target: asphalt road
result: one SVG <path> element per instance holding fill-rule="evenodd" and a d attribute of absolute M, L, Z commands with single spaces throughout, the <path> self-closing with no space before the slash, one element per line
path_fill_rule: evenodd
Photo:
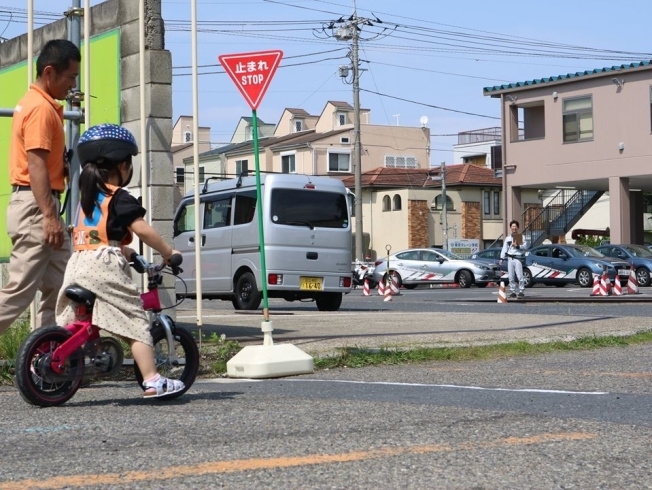
<path fill-rule="evenodd" d="M 181 399 L 166 404 L 142 399 L 134 382 L 100 383 L 81 390 L 67 405 L 41 410 L 26 405 L 11 386 L 0 387 L 0 434 L 4 449 L 0 454 L 0 490 L 36 488 L 235 488 L 327 488 L 332 489 L 377 488 L 650 488 L 649 444 L 652 439 L 652 345 L 581 352 L 566 352 L 496 361 L 458 363 L 446 362 L 358 369 L 339 369 L 275 380 L 199 380 Z M 448 331 L 482 330 L 481 321 L 491 326 L 499 319 L 508 329 L 483 331 L 483 335 L 541 337 L 559 329 L 601 328 L 604 324 L 636 321 L 649 328 L 645 304 L 593 306 L 596 310 L 567 313 L 561 303 L 501 305 L 471 301 L 474 292 L 414 290 L 388 304 L 354 296 L 345 299 L 344 311 L 330 315 L 344 342 L 347 334 L 372 330 L 385 314 L 402 318 L 399 328 L 407 330 L 412 323 L 423 334 L 434 315 L 451 320 Z M 279 328 L 278 337 L 307 333 L 329 315 L 319 314 L 311 304 L 272 303 L 272 319 L 278 327 L 293 320 L 292 329 Z M 252 340 L 260 316 L 233 313 L 226 303 L 207 302 L 205 309 L 216 329 L 225 318 Z M 465 304 L 488 309 L 468 313 Z M 386 332 L 374 340 L 381 343 L 395 332 Z M 540 329 L 515 330 L 530 325 L 549 325 Z M 179 310 L 179 317 L 190 316 L 190 310 Z M 225 307 L 220 310 L 208 307 L 212 303 Z M 461 337 L 473 339 L 475 334 L 465 333 Z M 439 310 L 455 306 L 453 313 Z M 451 293 L 450 302 L 439 300 Z M 436 327 L 426 337 L 436 336 Z"/>

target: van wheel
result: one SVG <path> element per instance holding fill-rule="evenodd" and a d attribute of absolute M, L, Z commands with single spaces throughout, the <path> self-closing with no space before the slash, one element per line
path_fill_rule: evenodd
<path fill-rule="evenodd" d="M 342 301 L 342 293 L 321 293 L 315 297 L 316 304 L 319 311 L 336 311 L 340 308 Z"/>
<path fill-rule="evenodd" d="M 259 306 L 262 298 L 260 293 L 257 288 L 255 279 L 252 273 L 246 272 L 239 277 L 235 286 L 235 295 L 231 302 L 236 310 L 256 310 Z"/>

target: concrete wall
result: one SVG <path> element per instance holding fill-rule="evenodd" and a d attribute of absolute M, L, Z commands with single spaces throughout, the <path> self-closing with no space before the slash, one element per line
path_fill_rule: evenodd
<path fill-rule="evenodd" d="M 164 47 L 164 27 L 161 15 L 161 0 L 146 0 L 146 52 L 145 63 L 147 144 L 150 151 L 146 156 L 140 155 L 134 159 L 134 176 L 129 190 L 136 197 L 141 196 L 141 167 L 143 160 L 147 168 L 147 183 L 150 195 L 149 202 L 144 203 L 152 224 L 168 241 L 172 241 L 172 220 L 174 211 L 173 186 L 174 173 L 170 148 L 172 136 L 172 98 L 171 53 Z M 138 2 L 131 0 L 109 0 L 91 8 L 91 37 L 120 27 L 120 67 L 121 123 L 134 134 L 140 145 L 141 125 L 140 108 L 139 21 Z M 0 67 L 16 64 L 27 59 L 27 35 L 0 44 Z M 59 20 L 34 31 L 34 51 L 35 57 L 48 39 L 67 38 L 67 21 Z M 91 60 L 91 63 L 101 63 L 103 60 Z"/>

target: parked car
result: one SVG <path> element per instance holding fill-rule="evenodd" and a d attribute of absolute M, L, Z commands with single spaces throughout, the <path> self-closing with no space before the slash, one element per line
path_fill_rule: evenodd
<path fill-rule="evenodd" d="M 502 271 L 501 279 L 505 279 L 508 278 L 508 265 L 506 260 L 500 265 L 500 255 L 503 247 L 492 247 L 472 254 L 469 260 L 477 261 L 486 262 L 493 264 L 498 267 Z"/>
<path fill-rule="evenodd" d="M 422 249 L 407 249 L 389 256 L 389 269 L 390 273 L 397 275 L 399 284 L 411 289 L 420 284 L 457 284 L 463 288 L 467 288 L 474 284 L 480 287 L 486 287 L 488 283 L 498 280 L 501 275 L 499 268 L 493 264 L 463 259 L 455 254 L 440 248 L 426 248 Z M 387 258 L 375 261 L 374 280 L 379 283 L 387 275 Z"/>
<path fill-rule="evenodd" d="M 602 275 L 605 267 L 610 281 L 614 281 L 616 276 L 620 277 L 621 282 L 627 281 L 630 267 L 629 263 L 621 260 L 608 257 L 590 247 L 582 245 L 560 244 L 552 244 L 535 247 L 526 252 L 524 273 L 524 277 L 527 287 L 540 283 L 558 286 L 562 287 L 569 283 L 577 283 L 582 287 L 592 287 L 594 275 Z"/>
<path fill-rule="evenodd" d="M 635 268 L 635 273 L 638 285 L 645 287 L 650 286 L 651 281 L 652 261 L 652 252 L 647 248 L 641 245 L 631 244 L 622 244 L 612 245 L 610 244 L 597 247 L 595 249 L 604 255 L 626 261 Z"/>

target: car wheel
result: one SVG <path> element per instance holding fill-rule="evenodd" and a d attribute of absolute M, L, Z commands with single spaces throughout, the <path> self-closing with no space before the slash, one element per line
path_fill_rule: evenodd
<path fill-rule="evenodd" d="M 644 287 L 645 287 L 649 286 L 651 281 L 650 276 L 650 272 L 647 268 L 642 267 L 636 270 L 636 278 L 639 286 Z"/>
<path fill-rule="evenodd" d="M 396 277 L 397 285 L 398 289 L 399 288 L 403 285 L 402 280 L 402 279 L 399 273 L 395 271 L 390 271 L 389 275 L 386 273 L 383 278 L 384 281 L 387 286 L 391 286 L 391 282 L 393 277 Z"/>
<path fill-rule="evenodd" d="M 468 288 L 472 285 L 473 281 L 472 277 L 470 272 L 466 271 L 462 270 L 464 271 L 460 271 L 458 275 L 457 282 L 458 283 L 460 288 Z"/>
<path fill-rule="evenodd" d="M 530 270 L 524 267 L 523 272 L 524 287 L 529 288 L 533 287 L 534 284 Z"/>
<path fill-rule="evenodd" d="M 246 272 L 239 277 L 235 286 L 235 296 L 232 300 L 232 304 L 236 310 L 255 310 L 259 307 L 262 297 L 261 293 L 258 291 L 255 279 L 252 273 Z"/>
<path fill-rule="evenodd" d="M 577 280 L 580 286 L 585 288 L 592 287 L 593 283 L 593 273 L 589 269 L 585 268 L 580 268 L 577 273 Z"/>

